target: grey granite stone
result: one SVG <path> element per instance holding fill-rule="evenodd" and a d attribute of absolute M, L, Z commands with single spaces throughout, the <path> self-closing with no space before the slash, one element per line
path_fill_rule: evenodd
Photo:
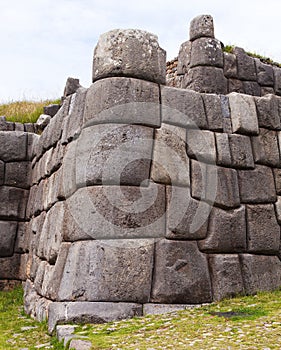
<path fill-rule="evenodd" d="M 265 129 L 260 128 L 260 132 L 259 136 L 253 137 L 252 140 L 254 158 L 256 163 L 271 166 L 276 167 L 280 166 L 280 156 L 279 152 L 278 139 L 276 131 Z"/>
<path fill-rule="evenodd" d="M 198 66 L 190 69 L 184 77 L 183 82 L 183 88 L 191 89 L 198 92 L 205 93 L 213 93 L 226 95 L 227 91 L 227 80 L 224 75 L 222 68 L 206 66 Z"/>
<path fill-rule="evenodd" d="M 162 122 L 170 124 L 178 125 L 184 127 L 191 127 L 206 128 L 207 124 L 203 101 L 201 95 L 193 91 L 175 88 L 167 87 L 161 87 L 162 109 Z"/>
<path fill-rule="evenodd" d="M 101 323 L 124 319 L 142 315 L 142 305 L 134 303 L 128 303 L 122 302 L 118 303 L 110 302 L 55 302 L 49 305 L 49 311 L 48 330 L 50 334 L 54 331 L 57 324 L 77 322 L 75 323 Z"/>
<path fill-rule="evenodd" d="M 0 202 L 6 204 L 0 206 L 0 217 L 5 218 L 16 219 L 16 220 L 25 218 L 25 213 L 28 197 L 28 191 L 23 189 L 12 187 L 4 186 L 0 186 Z"/>
<path fill-rule="evenodd" d="M 151 301 L 159 303 L 192 303 L 204 303 L 212 301 L 211 286 L 206 256 L 198 251 L 197 242 L 187 241 L 181 241 L 161 240 L 156 243 L 156 251 Z"/>
<path fill-rule="evenodd" d="M 220 300 L 238 295 L 244 294 L 244 288 L 240 265 L 239 260 L 239 256 L 235 254 L 213 254 L 209 256 L 210 274 L 211 275 L 213 292 L 214 300 Z"/>
<path fill-rule="evenodd" d="M 236 57 L 234 54 L 225 52 L 223 53 L 224 57 L 224 75 L 228 78 L 232 78 L 237 79 L 237 64 Z"/>
<path fill-rule="evenodd" d="M 75 93 L 81 86 L 79 82 L 79 79 L 69 77 L 66 82 L 66 83 L 64 91 L 64 97 L 66 97 L 70 95 Z"/>
<path fill-rule="evenodd" d="M 186 130 L 177 126 L 163 123 L 160 129 L 155 130 L 155 138 L 153 152 L 153 160 L 151 170 L 151 179 L 155 182 L 164 184 L 168 184 L 190 186 L 189 159 L 186 153 Z"/>
<path fill-rule="evenodd" d="M 206 203 L 195 200 L 190 196 L 190 189 L 186 187 L 167 186 L 166 190 L 167 194 L 167 232 L 166 236 L 168 239 L 193 240 L 202 239 L 206 237 L 207 233 L 209 214 L 212 208 Z"/>
<path fill-rule="evenodd" d="M 274 180 L 273 174 L 271 169 L 265 166 L 257 165 L 254 170 L 239 170 L 238 172 L 239 186 L 241 202 L 244 203 L 271 203 L 276 201 L 276 196 Z"/>
<path fill-rule="evenodd" d="M 229 142 L 228 135 L 229 134 L 223 133 L 215 133 L 216 141 L 217 160 L 217 164 L 223 166 L 231 166 L 232 164 L 232 160 Z"/>
<path fill-rule="evenodd" d="M 206 113 L 208 125 L 208 128 L 213 131 L 222 131 L 223 129 L 223 118 L 222 111 L 221 100 L 219 96 L 215 94 L 204 94 L 202 95 L 203 99 Z"/>
<path fill-rule="evenodd" d="M 281 287 L 281 262 L 277 256 L 268 256 L 245 254 L 241 254 L 241 264 L 245 290 L 246 294 L 254 294 L 260 291 L 272 291 Z"/>
<path fill-rule="evenodd" d="M 23 132 L 17 131 L 0 131 L 0 142 L 1 146 L 0 151 L 0 159 L 5 162 L 18 161 L 26 160 L 27 154 L 26 155 L 27 145 L 27 134 Z"/>
<path fill-rule="evenodd" d="M 279 98 L 274 95 L 270 94 L 259 98 L 255 98 L 256 105 L 257 109 L 257 113 L 258 117 L 259 127 L 262 127 L 272 129 L 280 129 L 280 120 L 278 112 Z"/>
<path fill-rule="evenodd" d="M 189 157 L 194 158 L 200 161 L 205 162 L 216 163 L 216 152 L 215 137 L 213 132 L 207 130 L 191 129 L 187 131 L 187 153 Z"/>
<path fill-rule="evenodd" d="M 75 154 L 76 160 L 76 183 L 78 187 L 96 185 L 144 185 L 148 185 L 148 180 L 150 176 L 150 169 L 152 157 L 153 142 L 153 129 L 144 126 L 134 125 L 112 124 L 104 124 L 102 125 L 94 125 L 83 130 L 80 137 L 77 141 Z M 70 159 L 71 163 L 74 160 Z"/>
<path fill-rule="evenodd" d="M 14 252 L 15 238 L 16 240 L 17 230 L 17 222 L 9 221 L 0 221 L 0 257 L 5 257 L 12 256 Z"/>
<path fill-rule="evenodd" d="M 280 228 L 276 218 L 275 212 L 273 204 L 267 204 L 263 205 L 247 205 L 247 224 L 248 228 L 247 232 L 248 246 L 248 251 L 253 253 L 266 254 L 277 254 L 279 250 L 280 244 Z"/>
<path fill-rule="evenodd" d="M 209 37 L 214 38 L 214 27 L 213 20 L 212 16 L 208 15 L 201 15 L 196 17 L 191 21 L 190 26 L 190 40 L 193 40 L 202 37 Z"/>
<path fill-rule="evenodd" d="M 190 65 L 191 46 L 191 42 L 190 41 L 186 41 L 181 45 L 178 56 L 177 75 L 182 75 L 187 73 Z"/>
<path fill-rule="evenodd" d="M 142 303 L 149 301 L 152 274 L 154 245 L 152 242 L 143 240 L 138 242 L 139 246 L 134 243 L 127 240 L 107 240 L 102 241 L 92 241 L 76 242 L 71 245 L 65 265 L 58 293 L 58 300 L 63 301 L 89 301 L 136 302 Z"/>
<path fill-rule="evenodd" d="M 220 207 L 225 208 L 235 208 L 239 206 L 240 202 L 238 186 L 237 172 L 233 169 L 224 168 L 197 162 L 198 161 L 192 161 L 191 165 L 192 173 L 192 185 L 191 190 L 192 196 L 196 199 L 201 199 L 205 200 L 211 204 L 214 204 Z"/>
<path fill-rule="evenodd" d="M 64 220 L 64 239 L 68 241 L 74 241 L 82 239 L 121 239 L 140 239 L 144 238 L 149 239 L 164 237 L 165 233 L 165 186 L 151 183 L 149 187 L 125 186 L 96 186 L 79 189 L 74 195 L 67 200 L 66 205 L 66 212 Z"/>
<path fill-rule="evenodd" d="M 261 89 L 259 84 L 255 81 L 243 81 L 243 87 L 244 93 L 249 95 L 256 96 L 261 96 Z"/>
<path fill-rule="evenodd" d="M 192 44 L 190 63 L 190 68 L 198 66 L 213 66 L 221 68 L 223 67 L 223 53 L 220 41 L 216 39 L 212 38 L 208 38 L 204 37 L 205 38 L 199 38 L 193 41 Z"/>
<path fill-rule="evenodd" d="M 227 210 L 227 211 L 214 207 L 211 211 L 207 238 L 199 242 L 199 246 L 200 250 L 205 252 L 212 253 L 238 253 L 246 251 L 246 222 L 245 207 L 241 206 L 240 208 L 233 210 Z"/>
<path fill-rule="evenodd" d="M 250 134 L 257 135 L 259 130 L 258 127 L 258 122 L 256 108 L 254 98 L 251 96 L 242 94 L 234 93 L 228 94 L 231 113 L 232 128 L 234 133 Z"/>
<path fill-rule="evenodd" d="M 118 29 L 102 34 L 94 51 L 93 66 L 93 81 L 103 78 L 115 76 L 126 76 L 155 82 L 161 84 L 165 84 L 166 74 L 166 52 L 159 46 L 157 36 L 142 30 L 132 29 L 123 30 Z"/>
<path fill-rule="evenodd" d="M 114 77 L 95 82 L 87 91 L 84 113 L 84 124 L 89 125 L 105 123 L 118 123 L 141 124 L 156 127 L 160 127 L 160 116 L 159 93 L 159 89 L 157 84 L 150 82 L 129 78 Z"/>
<path fill-rule="evenodd" d="M 271 65 L 262 63 L 259 59 L 255 59 L 256 68 L 257 74 L 257 82 L 262 86 L 266 86 L 273 87 L 274 85 L 274 71 L 272 66 Z"/>
<path fill-rule="evenodd" d="M 18 187 L 22 188 L 27 189 L 30 187 L 30 180 L 31 166 L 30 162 L 12 162 L 10 163 L 6 163 L 5 172 L 5 182 L 4 184 L 8 186 Z"/>
<path fill-rule="evenodd" d="M 236 168 L 247 169 L 253 169 L 254 167 L 254 162 L 251 143 L 250 137 L 242 135 L 229 134 L 228 136 L 231 155 L 232 161 L 232 167 Z"/>
<path fill-rule="evenodd" d="M 255 64 L 255 59 L 246 54 L 246 52 L 241 48 L 235 47 L 233 51 L 233 52 L 236 56 L 237 60 L 238 76 L 239 79 L 243 80 L 252 81 L 256 81 L 257 79 Z"/>

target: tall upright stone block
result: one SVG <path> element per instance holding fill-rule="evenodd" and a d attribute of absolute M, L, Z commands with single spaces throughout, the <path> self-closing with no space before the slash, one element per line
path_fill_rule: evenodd
<path fill-rule="evenodd" d="M 212 16 L 208 15 L 199 15 L 192 20 L 190 24 L 190 40 L 194 40 L 201 37 L 209 37 L 214 38 L 214 27 L 213 20 Z"/>
<path fill-rule="evenodd" d="M 132 77 L 155 82 L 161 84 L 165 84 L 166 70 L 166 52 L 159 46 L 157 37 L 153 34 L 144 31 L 131 29 L 125 30 L 116 29 L 101 35 L 94 52 L 93 67 L 93 82 L 99 79 L 114 76 L 121 76 Z"/>

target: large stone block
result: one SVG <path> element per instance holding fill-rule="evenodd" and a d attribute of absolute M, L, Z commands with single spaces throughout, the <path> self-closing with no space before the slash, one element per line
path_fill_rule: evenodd
<path fill-rule="evenodd" d="M 253 97 L 248 95 L 240 94 L 236 93 L 232 93 L 228 95 L 231 113 L 232 128 L 234 133 L 238 133 L 247 134 L 257 135 L 259 131 L 258 121 L 257 116 L 255 102 Z"/>
<path fill-rule="evenodd" d="M 80 135 L 83 123 L 84 110 L 85 106 L 85 102 L 88 89 L 80 87 L 77 91 L 71 98 L 69 110 L 67 117 L 64 118 L 61 142 L 63 145 L 75 139 Z"/>
<path fill-rule="evenodd" d="M 17 234 L 17 222 L 9 221 L 0 221 L 0 257 L 4 257 L 11 256 L 13 255 L 16 236 Z"/>
<path fill-rule="evenodd" d="M 214 163 L 216 162 L 216 150 L 215 137 L 213 132 L 207 130 L 191 129 L 187 131 L 187 153 L 189 157 L 197 159 L 198 161 Z"/>
<path fill-rule="evenodd" d="M 257 79 L 255 64 L 255 59 L 246 54 L 246 52 L 241 48 L 235 47 L 233 51 L 233 52 L 236 56 L 237 60 L 238 76 L 239 79 L 249 81 L 256 81 Z"/>
<path fill-rule="evenodd" d="M 26 189 L 30 187 L 31 166 L 30 162 L 12 162 L 10 163 L 6 163 L 5 174 L 5 185 L 9 186 L 18 187 Z"/>
<path fill-rule="evenodd" d="M 228 81 L 228 93 L 236 92 L 237 93 L 241 93 L 245 94 L 244 90 L 243 81 L 239 80 L 240 79 L 229 78 Z"/>
<path fill-rule="evenodd" d="M 281 287 L 281 262 L 277 256 L 268 256 L 245 254 L 241 254 L 241 265 L 244 283 L 245 289 L 246 294 L 253 294 L 259 291 L 272 291 Z"/>
<path fill-rule="evenodd" d="M 215 94 L 204 94 L 202 95 L 203 99 L 206 113 L 208 125 L 208 128 L 213 131 L 222 131 L 223 129 L 223 118 L 222 111 L 221 100 L 219 96 Z"/>
<path fill-rule="evenodd" d="M 26 267 L 27 255 L 25 254 L 14 254 L 13 256 L 0 258 L 0 273 L 1 279 L 18 280 L 22 280 L 22 281 L 26 280 Z"/>
<path fill-rule="evenodd" d="M 274 73 L 273 68 L 271 65 L 262 63 L 259 59 L 255 59 L 256 68 L 257 74 L 257 82 L 262 86 L 266 86 L 273 87 L 274 85 Z"/>
<path fill-rule="evenodd" d="M 12 132 L 14 131 L 0 131 L 0 142 L 1 146 L 0 151 L 0 160 L 7 162 L 17 161 L 21 161 L 26 159 L 27 155 L 26 153 L 27 147 L 27 133 L 22 132 L 18 131 Z"/>
<path fill-rule="evenodd" d="M 190 65 L 191 46 L 191 42 L 190 41 L 186 41 L 181 45 L 178 56 L 177 75 L 182 75 L 187 73 Z"/>
<path fill-rule="evenodd" d="M 156 243 L 156 250 L 154 271 L 153 284 L 151 296 L 151 301 L 159 303 L 189 303 L 193 304 L 210 302 L 212 299 L 211 285 L 208 268 L 207 260 L 205 255 L 199 252 L 196 242 L 182 241 L 161 240 Z"/>
<path fill-rule="evenodd" d="M 243 93 L 248 95 L 257 96 L 261 96 L 261 88 L 259 84 L 255 81 L 242 81 L 243 87 Z"/>
<path fill-rule="evenodd" d="M 276 95 L 281 95 L 281 68 L 277 67 L 273 67 L 274 71 L 274 88 Z"/>
<path fill-rule="evenodd" d="M 163 123 L 160 129 L 155 130 L 155 138 L 153 152 L 153 161 L 151 171 L 151 178 L 154 182 L 166 184 L 180 185 L 189 186 L 190 182 L 189 165 L 189 159 L 186 153 L 186 129 L 172 125 Z"/>
<path fill-rule="evenodd" d="M 183 82 L 183 88 L 188 88 L 198 92 L 205 93 L 213 93 L 227 95 L 227 80 L 223 73 L 223 69 L 221 68 L 206 66 L 198 66 L 190 69 L 184 77 Z"/>
<path fill-rule="evenodd" d="M 191 21 L 190 26 L 190 40 L 194 40 L 201 37 L 209 37 L 214 38 L 214 27 L 213 20 L 212 16 L 208 15 L 201 15 L 196 17 Z"/>
<path fill-rule="evenodd" d="M 223 166 L 231 166 L 232 164 L 232 160 L 229 142 L 228 135 L 229 134 L 223 133 L 215 133 L 216 140 L 217 160 L 217 164 Z"/>
<path fill-rule="evenodd" d="M 277 195 L 281 195 L 281 169 L 278 169 L 274 168 L 273 171 L 275 183 L 276 191 Z"/>
<path fill-rule="evenodd" d="M 244 294 L 244 290 L 243 281 L 239 260 L 239 256 L 234 254 L 224 254 L 214 255 L 213 254 L 209 256 L 210 274 L 211 275 L 213 292 L 214 300 L 220 300 L 238 295 Z"/>
<path fill-rule="evenodd" d="M 100 37 L 94 52 L 93 65 L 93 81 L 103 78 L 115 76 L 126 76 L 151 81 L 161 84 L 165 84 L 166 72 L 166 52 L 159 46 L 157 36 L 148 32 L 135 29 L 128 29 L 126 30 L 116 29 L 103 34 Z"/>
<path fill-rule="evenodd" d="M 201 251 L 212 253 L 238 253 L 246 251 L 246 220 L 245 209 L 243 206 L 238 209 L 226 211 L 215 207 L 211 211 L 208 229 L 208 233 L 207 238 L 199 242 L 199 247 Z"/>
<path fill-rule="evenodd" d="M 238 184 L 237 174 L 236 170 L 232 169 L 224 168 L 197 162 L 198 161 L 192 161 L 191 165 L 192 173 L 192 187 L 191 185 L 192 193 L 192 197 L 205 200 L 220 207 L 225 208 L 234 208 L 239 206 L 240 202 Z"/>
<path fill-rule="evenodd" d="M 228 136 L 229 142 L 232 161 L 232 167 L 236 168 L 247 169 L 253 169 L 254 167 L 254 162 L 251 143 L 250 137 L 242 135 L 229 134 Z"/>
<path fill-rule="evenodd" d="M 63 104 L 56 115 L 50 120 L 50 122 L 44 130 L 44 131 L 41 136 L 43 150 L 47 150 L 56 144 L 60 139 L 62 135 L 62 129 L 64 120 L 67 116 L 68 115 L 71 98 L 71 96 L 69 96 L 64 100 Z"/>
<path fill-rule="evenodd" d="M 167 193 L 167 233 L 166 237 L 169 239 L 178 239 L 182 240 L 184 239 L 191 240 L 202 239 L 206 237 L 207 233 L 209 214 L 212 208 L 206 203 L 195 200 L 190 196 L 190 189 L 185 187 L 168 186 L 166 189 Z"/>
<path fill-rule="evenodd" d="M 76 183 L 78 187 L 104 184 L 117 185 L 148 185 L 148 180 L 150 176 L 150 169 L 152 157 L 153 143 L 153 129 L 144 126 L 134 125 L 112 124 L 104 124 L 102 125 L 94 125 L 83 130 L 80 137 L 77 141 L 75 154 L 76 160 Z M 73 162 L 72 158 L 69 162 Z"/>
<path fill-rule="evenodd" d="M 228 78 L 232 78 L 237 79 L 238 75 L 237 74 L 237 66 L 236 57 L 234 54 L 225 52 L 223 53 L 224 57 L 224 75 Z"/>
<path fill-rule="evenodd" d="M 253 137 L 252 140 L 253 151 L 255 162 L 261 164 L 276 167 L 280 166 L 280 156 L 279 152 L 278 139 L 276 131 L 265 129 L 260 129 L 260 133 L 259 136 Z"/>
<path fill-rule="evenodd" d="M 193 91 L 175 88 L 167 87 L 161 87 L 162 109 L 162 121 L 165 123 L 178 125 L 184 127 L 190 127 L 207 128 L 207 124 L 203 101 L 201 95 Z"/>
<path fill-rule="evenodd" d="M 268 204 L 264 205 L 247 205 L 247 227 L 248 231 L 247 235 L 248 243 L 248 251 L 257 253 L 266 254 L 277 254 L 279 250 L 280 246 L 280 228 L 276 218 L 275 212 L 273 204 Z"/>
<path fill-rule="evenodd" d="M 239 170 L 238 172 L 239 186 L 241 202 L 244 203 L 270 203 L 276 201 L 276 194 L 273 174 L 271 169 L 269 167 L 257 165 L 254 170 Z"/>
<path fill-rule="evenodd" d="M 55 301 L 58 297 L 58 292 L 63 274 L 65 265 L 71 244 L 72 243 L 67 243 L 63 242 L 60 246 L 57 259 L 54 267 L 48 280 L 49 282 L 46 286 L 47 289 L 46 294 L 49 298 Z"/>
<path fill-rule="evenodd" d="M 160 116 L 159 93 L 159 89 L 157 84 L 137 79 L 114 77 L 95 82 L 88 90 L 86 97 L 84 113 L 84 124 L 88 125 L 106 123 L 117 123 L 140 124 L 156 127 L 160 127 Z"/>
<path fill-rule="evenodd" d="M 4 168 L 5 170 L 5 164 L 4 162 L 0 160 L 0 186 L 4 184 L 4 179 L 5 173 Z"/>
<path fill-rule="evenodd" d="M 37 251 L 37 255 L 41 258 L 47 260 L 50 264 L 54 264 L 57 258 L 60 247 L 62 240 L 62 229 L 64 217 L 64 202 L 58 202 L 48 211 L 43 225 L 41 235 L 40 233 L 40 238 Z"/>
<path fill-rule="evenodd" d="M 18 226 L 17 230 L 15 243 L 14 248 L 15 253 L 20 253 L 20 254 L 29 252 L 30 240 L 31 240 L 29 226 L 28 227 L 29 223 L 27 222 L 18 222 Z"/>
<path fill-rule="evenodd" d="M 109 240 L 105 241 L 87 241 L 74 243 L 70 247 L 58 293 L 58 300 L 71 301 L 77 300 L 96 301 L 109 301 L 120 302 L 124 301 L 131 302 L 148 302 L 150 294 L 153 264 L 153 258 L 154 246 L 153 241 L 145 240 L 140 240 L 137 242 L 131 242 L 127 240 Z"/>
<path fill-rule="evenodd" d="M 48 330 L 51 335 L 55 329 L 56 324 L 69 323 L 102 323 L 115 321 L 142 315 L 142 305 L 134 303 L 120 302 L 121 303 L 105 302 L 63 302 L 55 302 L 49 305 L 49 309 Z"/>
<path fill-rule="evenodd" d="M 223 67 L 223 53 L 220 41 L 216 39 L 212 38 L 199 38 L 192 42 L 190 65 L 191 68 L 197 66 L 213 66 L 221 68 Z"/>
<path fill-rule="evenodd" d="M 28 191 L 23 189 L 13 187 L 3 186 L 0 189 L 0 202 L 4 204 L 0 206 L 0 217 L 4 218 L 19 219 L 24 219 L 28 196 Z"/>
<path fill-rule="evenodd" d="M 64 239 L 68 241 L 73 241 L 83 239 L 122 239 L 157 238 L 165 236 L 165 186 L 151 183 L 149 187 L 125 186 L 96 186 L 80 189 L 71 197 L 66 201 L 66 214 L 64 220 Z"/>
<path fill-rule="evenodd" d="M 257 113 L 258 117 L 259 127 L 263 127 L 271 129 L 280 129 L 280 118 L 278 112 L 278 110 L 279 98 L 274 95 L 270 94 L 267 95 L 259 98 L 257 96 L 255 99 L 257 109 Z"/>

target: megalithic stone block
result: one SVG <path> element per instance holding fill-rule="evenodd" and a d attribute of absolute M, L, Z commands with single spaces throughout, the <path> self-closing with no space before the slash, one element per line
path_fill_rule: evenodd
<path fill-rule="evenodd" d="M 232 296 L 244 294 L 244 288 L 242 275 L 240 266 L 239 257 L 237 254 L 213 254 L 209 256 L 210 274 L 211 274 L 214 300 L 220 300 L 224 298 L 228 298 Z"/>
<path fill-rule="evenodd" d="M 197 243 L 193 241 L 183 241 L 161 240 L 156 243 L 156 251 L 154 273 L 152 293 L 151 301 L 159 303 L 203 303 L 212 301 L 212 297 L 211 286 L 206 256 L 198 250 Z"/>
<path fill-rule="evenodd" d="M 199 15 L 192 20 L 190 24 L 190 40 L 194 40 L 201 37 L 209 37 L 214 38 L 214 27 L 213 20 L 212 16 L 208 15 Z"/>
<path fill-rule="evenodd" d="M 166 52 L 159 46 L 157 36 L 145 31 L 133 29 L 123 30 L 117 29 L 108 32 L 101 35 L 97 45 L 94 51 L 93 68 L 93 82 L 99 79 L 108 77 L 119 76 L 133 77 L 154 82 L 161 84 L 165 84 L 166 78 Z"/>

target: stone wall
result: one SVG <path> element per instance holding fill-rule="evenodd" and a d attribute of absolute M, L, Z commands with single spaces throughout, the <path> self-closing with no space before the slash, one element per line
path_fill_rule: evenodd
<path fill-rule="evenodd" d="M 26 278 L 26 265 L 28 249 L 28 241 L 25 234 L 25 229 L 27 224 L 26 207 L 29 193 L 31 168 L 30 159 L 30 148 L 36 137 L 33 124 L 24 124 L 8 122 L 1 116 L 0 123 L 0 200 L 1 204 L 0 209 L 0 289 L 13 285 L 18 281 L 24 281 Z"/>
<path fill-rule="evenodd" d="M 215 38 L 214 33 L 213 20 L 211 16 L 206 15 L 197 17 L 192 21 L 190 29 L 190 39 L 182 44 L 180 48 L 178 57 L 174 60 L 170 62 L 167 68 L 167 85 L 182 88 L 186 88 L 205 93 L 210 93 L 225 94 L 233 92 L 237 92 L 257 96 L 263 96 L 270 93 L 271 94 L 281 95 L 281 67 L 277 65 L 271 65 L 263 62 L 258 58 L 250 57 L 243 48 L 234 47 L 231 53 L 223 52 L 224 44 Z"/>
<path fill-rule="evenodd" d="M 259 98 L 235 92 L 228 94 L 205 93 L 165 85 L 165 53 L 159 46 L 156 37 L 152 34 L 136 30 L 115 30 L 101 36 L 94 53 L 93 68 L 93 84 L 87 89 L 78 86 L 65 97 L 62 107 L 52 118 L 40 136 L 33 136 L 27 147 L 14 148 L 15 159 L 5 160 L 5 175 L 10 163 L 29 160 L 30 181 L 22 191 L 30 190 L 25 214 L 4 214 L 1 219 L 19 222 L 23 226 L 24 246 L 20 252 L 28 252 L 25 263 L 19 265 L 26 275 L 25 290 L 25 311 L 40 320 L 48 317 L 49 331 L 53 331 L 56 323 L 73 322 L 102 322 L 145 314 L 164 304 L 177 308 L 190 304 L 206 303 L 238 294 L 251 294 L 261 290 L 272 290 L 281 286 L 280 236 L 281 210 L 281 161 L 280 157 L 281 127 L 281 98 L 271 93 Z M 213 32 L 212 20 L 203 16 L 192 22 L 191 31 L 193 40 Z M 29 133 L 3 132 L 1 138 L 12 145 L 20 143 L 21 138 L 29 140 Z M 7 236 L 17 243 L 18 238 L 12 233 Z M 10 201 L 5 193 L 3 200 L 10 206 Z M 7 192 L 8 183 L 0 188 Z M 0 278 L 5 278 L 0 267 Z"/>

